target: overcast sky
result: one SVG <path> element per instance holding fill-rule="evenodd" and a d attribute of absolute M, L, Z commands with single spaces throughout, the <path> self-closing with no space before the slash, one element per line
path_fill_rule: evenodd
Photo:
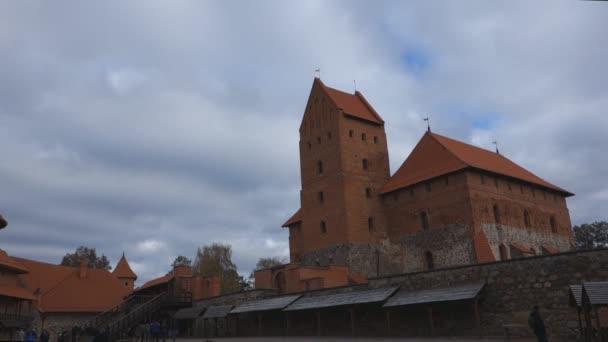
<path fill-rule="evenodd" d="M 247 274 L 260 256 L 288 256 L 288 232 L 279 227 L 299 206 L 299 180 L 298 129 L 316 69 L 320 67 L 322 80 L 329 86 L 353 92 L 353 80 L 386 122 L 392 173 L 397 169 L 426 130 L 422 117 L 429 115 L 437 133 L 490 149 L 497 139 L 502 153 L 541 177 L 576 194 L 568 202 L 573 224 L 608 219 L 608 153 L 608 3 L 577 1 L 241 1 L 6 1 L 0 1 L 0 209 L 10 225 L 0 233 L 0 247 L 17 256 L 58 263 L 63 255 L 84 244 L 108 256 L 114 265 L 124 250 L 141 283 L 168 271 L 170 262 L 179 254 L 193 257 L 198 246 L 220 241 L 232 244 L 234 260 L 242 274 Z"/>

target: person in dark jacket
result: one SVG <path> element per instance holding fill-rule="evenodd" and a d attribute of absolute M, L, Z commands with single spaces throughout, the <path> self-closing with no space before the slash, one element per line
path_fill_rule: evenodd
<path fill-rule="evenodd" d="M 546 334 L 545 326 L 539 311 L 539 306 L 535 305 L 530 313 L 528 321 L 529 326 L 530 326 L 537 338 L 538 342 L 548 342 Z"/>

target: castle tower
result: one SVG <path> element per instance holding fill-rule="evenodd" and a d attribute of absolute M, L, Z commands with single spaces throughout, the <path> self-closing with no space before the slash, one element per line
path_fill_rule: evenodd
<path fill-rule="evenodd" d="M 137 279 L 137 275 L 133 271 L 130 266 L 124 254 L 124 252 L 115 268 L 113 272 L 112 272 L 114 276 L 122 282 L 123 282 L 126 287 L 130 289 L 134 289 L 134 283 Z"/>
<path fill-rule="evenodd" d="M 326 87 L 320 79 L 315 78 L 304 113 L 300 128 L 301 209 L 283 225 L 290 229 L 291 261 L 313 266 L 317 265 L 340 264 L 352 265 L 354 272 L 370 275 L 376 275 L 376 242 L 386 237 L 385 224 L 380 201 L 379 192 L 390 176 L 387 145 L 384 122 L 359 91 L 352 94 Z M 354 262 L 354 258 L 362 259 Z"/>

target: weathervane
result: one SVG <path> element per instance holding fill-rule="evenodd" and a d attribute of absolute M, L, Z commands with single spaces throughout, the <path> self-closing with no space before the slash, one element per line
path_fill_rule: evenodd
<path fill-rule="evenodd" d="M 430 132 L 431 132 L 430 121 L 430 117 L 426 116 L 428 117 L 424 118 L 424 121 L 428 122 L 427 123 L 427 131 Z"/>
<path fill-rule="evenodd" d="M 494 146 L 495 144 L 496 149 L 496 153 L 499 154 L 500 154 L 498 146 L 498 142 L 497 141 L 493 141 Z"/>
<path fill-rule="evenodd" d="M 353 80 L 355 93 L 357 92 L 356 80 Z"/>
<path fill-rule="evenodd" d="M 319 68 L 315 69 L 315 77 L 321 79 L 321 70 L 322 69 Z"/>

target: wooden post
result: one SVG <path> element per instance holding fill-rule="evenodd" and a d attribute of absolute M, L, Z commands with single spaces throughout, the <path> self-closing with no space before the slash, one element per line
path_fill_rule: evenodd
<path fill-rule="evenodd" d="M 321 315 L 320 311 L 316 311 L 317 325 L 317 335 L 320 336 L 321 336 Z"/>
<path fill-rule="evenodd" d="M 285 316 L 285 336 L 289 336 L 289 323 L 290 325 L 289 316 L 289 312 L 286 311 L 284 312 Z"/>
<path fill-rule="evenodd" d="M 427 312 L 429 321 L 430 335 L 434 335 L 434 329 L 433 312 L 432 307 L 431 305 L 427 305 Z"/>
<path fill-rule="evenodd" d="M 387 322 L 386 329 L 386 336 L 389 337 L 391 336 L 391 322 L 390 311 L 388 308 L 386 311 L 386 324 Z"/>
<path fill-rule="evenodd" d="M 351 336 L 355 337 L 355 312 L 354 307 L 352 307 L 349 309 L 350 313 L 351 329 Z"/>
<path fill-rule="evenodd" d="M 476 325 L 478 332 L 478 337 L 481 338 L 482 336 L 481 324 L 480 317 L 478 301 L 478 299 L 477 297 L 474 301 L 474 312 L 476 321 Z"/>

